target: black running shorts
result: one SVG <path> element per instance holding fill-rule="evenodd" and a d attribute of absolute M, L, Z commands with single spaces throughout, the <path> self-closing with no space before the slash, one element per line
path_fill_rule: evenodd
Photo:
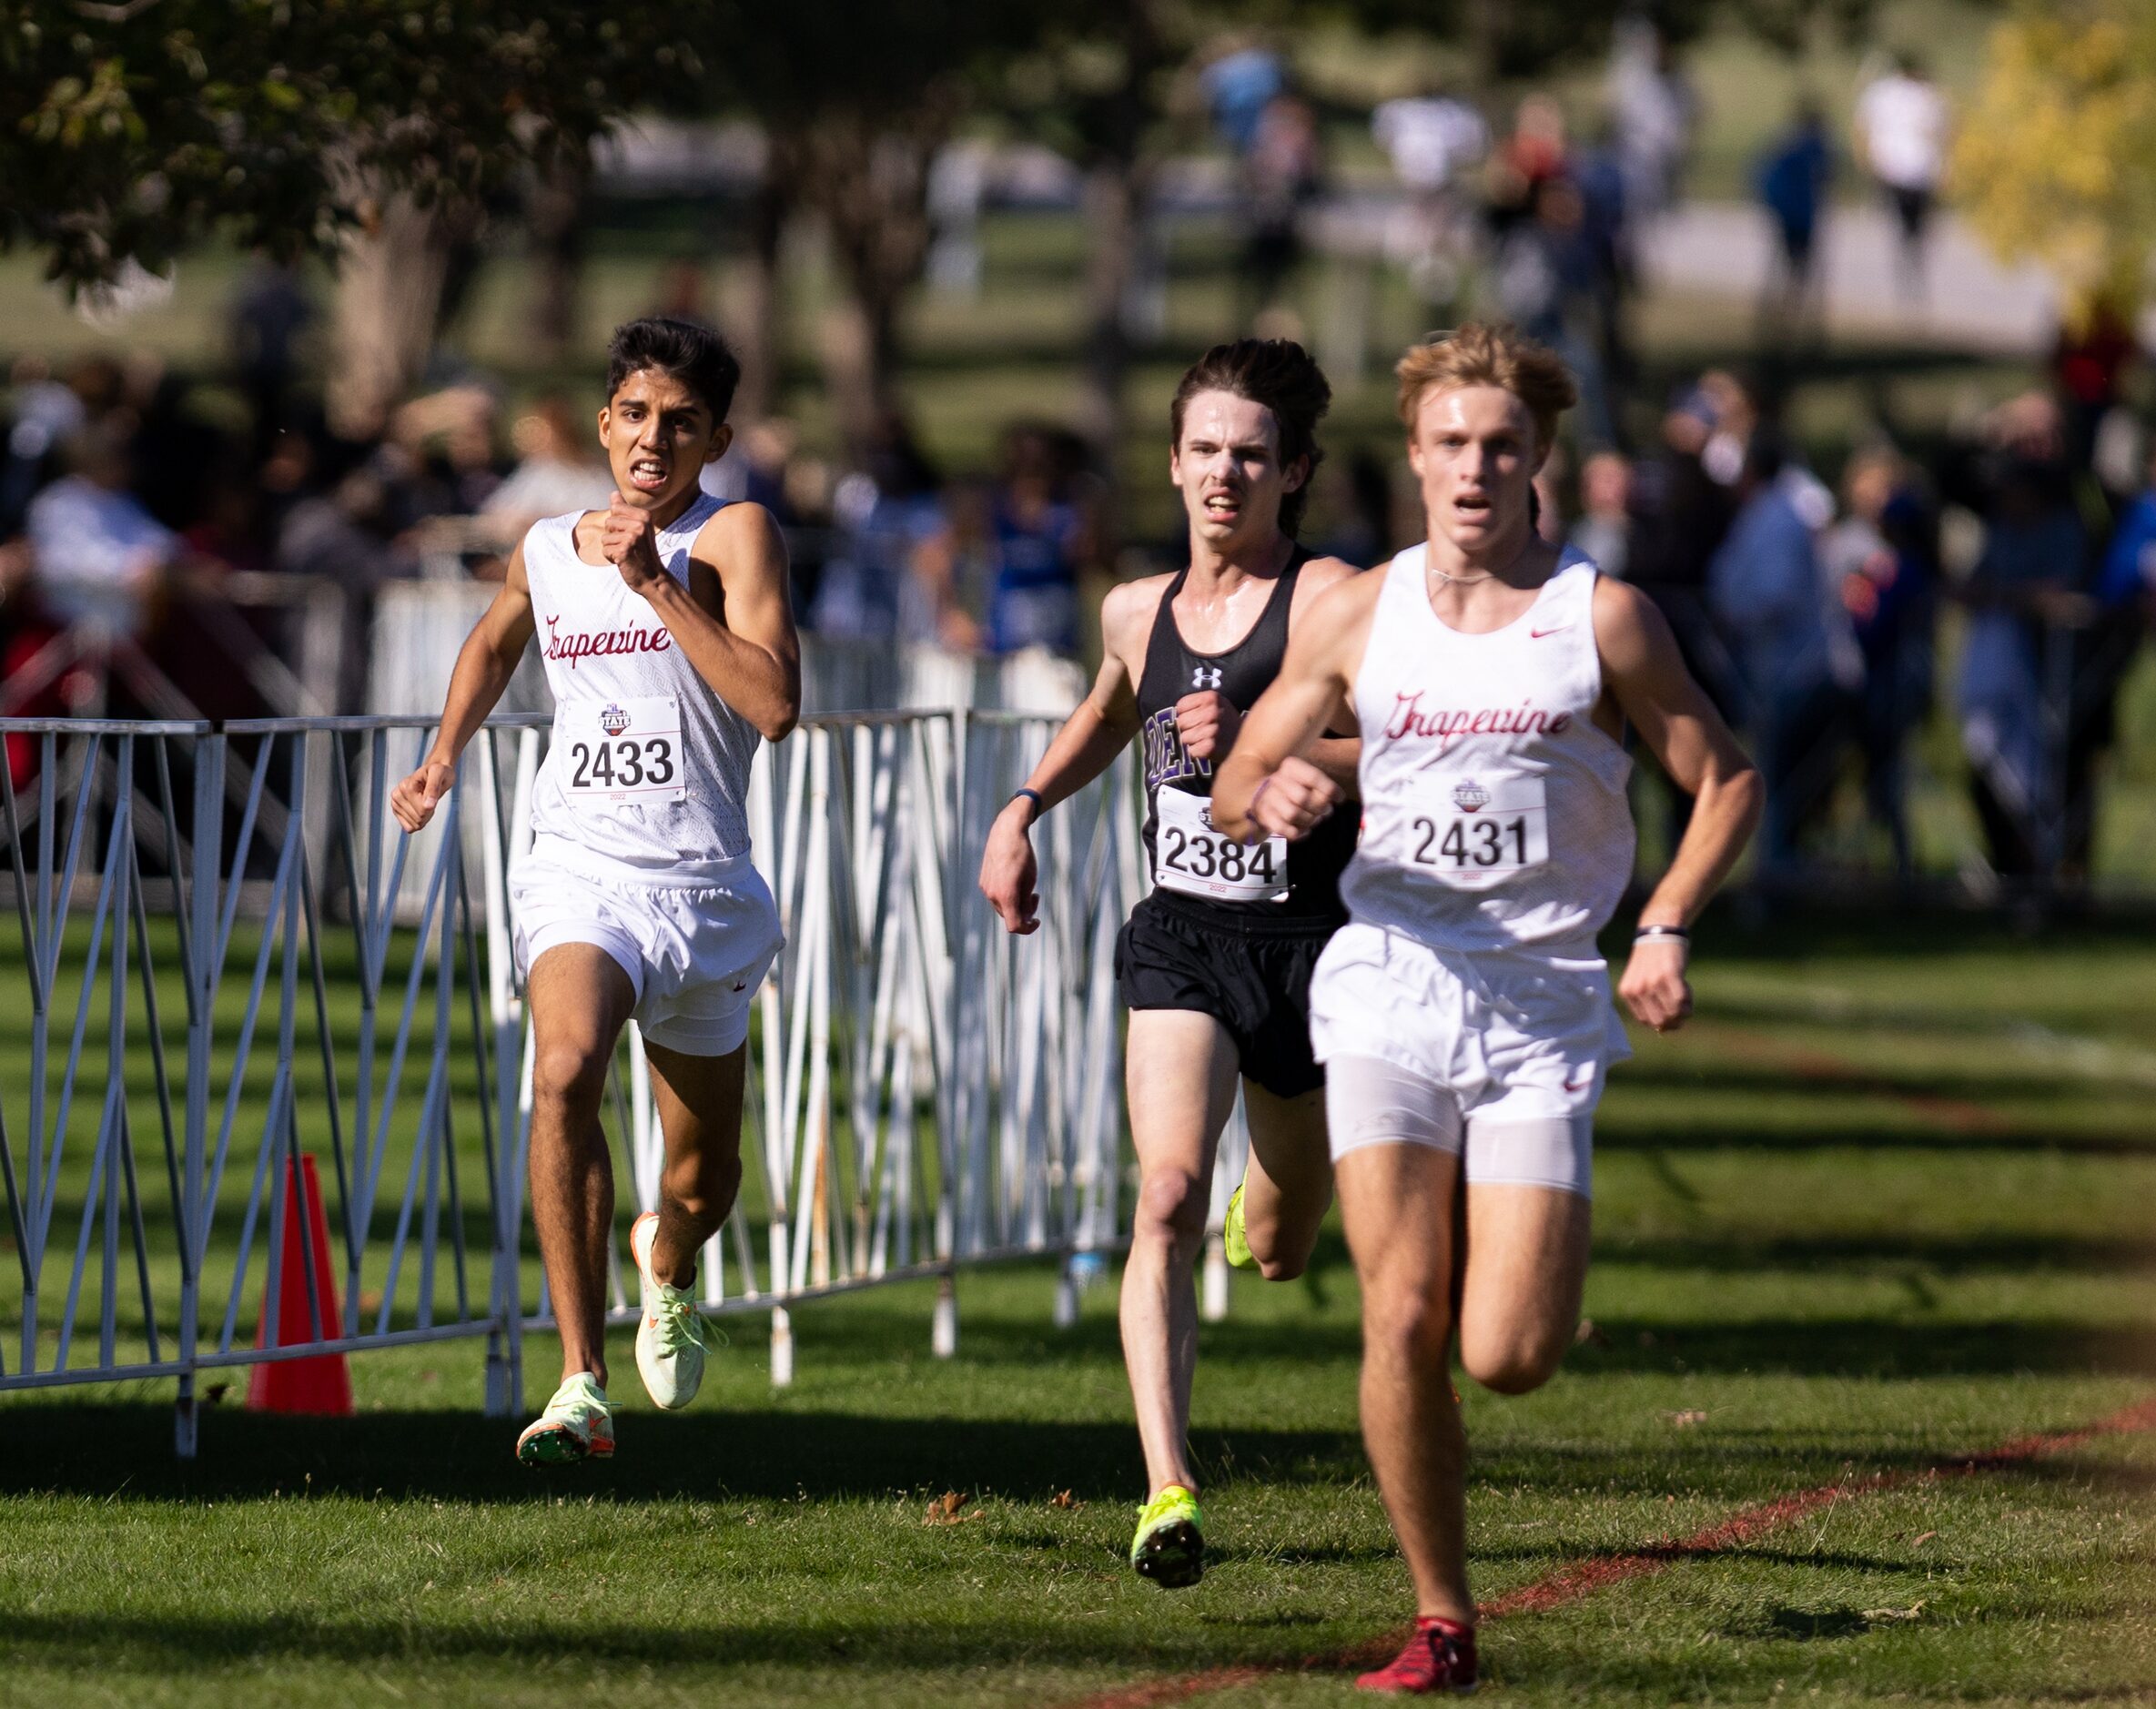
<path fill-rule="evenodd" d="M 1274 920 L 1220 911 L 1157 891 L 1138 904 L 1118 938 L 1114 966 L 1123 1003 L 1129 1010 L 1179 1009 L 1206 1013 L 1220 1021 L 1235 1042 L 1242 1075 L 1280 1097 L 1295 1097 L 1322 1087 L 1325 1073 L 1311 1053 L 1308 992 L 1316 962 L 1340 922 L 1305 918 Z"/>

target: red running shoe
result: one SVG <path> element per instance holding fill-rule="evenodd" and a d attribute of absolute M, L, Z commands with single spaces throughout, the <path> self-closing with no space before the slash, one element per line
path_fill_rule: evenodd
<path fill-rule="evenodd" d="M 1474 1629 L 1440 1617 L 1419 1616 L 1413 1636 L 1394 1661 L 1382 1669 L 1361 1674 L 1356 1684 L 1362 1690 L 1403 1694 L 1474 1691 L 1478 1683 Z"/>

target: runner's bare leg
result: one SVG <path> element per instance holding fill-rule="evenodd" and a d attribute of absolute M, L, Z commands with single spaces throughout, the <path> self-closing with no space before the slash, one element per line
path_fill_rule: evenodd
<path fill-rule="evenodd" d="M 1225 1029 L 1210 1016 L 1185 1010 L 1140 1010 L 1129 1015 L 1127 1072 L 1131 1126 L 1141 1176 L 1120 1299 L 1122 1340 L 1149 1480 L 1149 1495 L 1172 1483 L 1198 1491 L 1187 1441 L 1189 1401 L 1195 1362 L 1198 1316 L 1194 1269 L 1203 1241 L 1217 1140 L 1232 1107 L 1237 1077 L 1236 1051 Z"/>
<path fill-rule="evenodd" d="M 1392 1142 L 1360 1147 L 1338 1159 L 1336 1176 L 1345 1228 L 1362 1292 L 1364 1352 L 1360 1391 L 1363 1435 L 1382 1496 L 1414 1583 L 1419 1613 L 1472 1623 L 1474 1609 L 1466 1577 L 1464 1538 L 1464 1439 L 1450 1379 L 1458 1156 L 1433 1147 Z"/>
<path fill-rule="evenodd" d="M 659 1221 L 652 1250 L 652 1270 L 660 1280 L 683 1288 L 694 1281 L 701 1249 L 721 1229 L 737 1198 L 742 1178 L 740 1148 L 746 1051 L 746 1044 L 722 1057 L 691 1056 L 646 1042 L 664 1140 L 664 1158 L 660 1188 Z"/>
<path fill-rule="evenodd" d="M 1246 1077 L 1241 1085 L 1250 1139 L 1250 1158 L 1245 1176 L 1242 1211 L 1246 1239 L 1262 1276 L 1269 1280 L 1287 1280 L 1301 1275 L 1306 1268 L 1332 1196 L 1332 1173 L 1327 1138 L 1325 1095 L 1322 1087 L 1291 1098 L 1282 1098 Z"/>
<path fill-rule="evenodd" d="M 1590 1245 L 1591 1201 L 1584 1195 L 1544 1187 L 1500 1183 L 1470 1183 L 1466 1193 L 1465 1240 L 1459 1300 L 1459 1347 L 1463 1367 L 1474 1380 L 1497 1393 L 1520 1394 L 1538 1387 L 1552 1376 L 1573 1343 L 1580 1315 Z"/>
<path fill-rule="evenodd" d="M 594 945 L 567 942 L 538 956 L 529 976 L 529 997 L 534 1027 L 533 1101 L 530 1145 L 530 1185 L 533 1219 L 563 1350 L 563 1375 L 589 1370 L 603 1389 L 607 1380 L 603 1332 L 607 1253 L 614 1201 L 612 1165 L 598 1114 L 615 1044 L 634 1006 L 634 990 L 627 974 L 605 950 Z"/>

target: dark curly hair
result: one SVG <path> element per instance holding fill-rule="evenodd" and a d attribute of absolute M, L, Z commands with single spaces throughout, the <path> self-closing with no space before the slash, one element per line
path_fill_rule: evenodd
<path fill-rule="evenodd" d="M 1214 346 L 1185 372 L 1173 396 L 1170 411 L 1173 441 L 1179 447 L 1187 405 L 1199 393 L 1220 389 L 1269 409 L 1277 424 L 1283 469 L 1307 459 L 1309 472 L 1301 487 L 1282 497 L 1280 518 L 1280 529 L 1291 538 L 1297 533 L 1307 506 L 1312 479 L 1323 454 L 1315 439 L 1318 423 L 1328 410 L 1332 391 L 1321 369 L 1301 345 L 1291 340 L 1244 339 Z"/>
<path fill-rule="evenodd" d="M 615 329 L 608 346 L 607 396 L 610 401 L 632 373 L 653 369 L 681 381 L 712 410 L 714 424 L 725 420 L 741 378 L 741 363 L 724 339 L 714 330 L 693 321 L 656 316 L 628 321 Z"/>

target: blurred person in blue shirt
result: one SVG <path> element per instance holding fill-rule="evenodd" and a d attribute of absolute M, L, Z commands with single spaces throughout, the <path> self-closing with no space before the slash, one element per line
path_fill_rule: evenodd
<path fill-rule="evenodd" d="M 1287 88 L 1287 72 L 1280 54 L 1260 40 L 1231 42 L 1199 71 L 1198 81 L 1219 134 L 1239 157 L 1249 153 L 1256 140 L 1266 107 Z"/>
<path fill-rule="evenodd" d="M 1837 163 L 1823 116 L 1816 102 L 1807 97 L 1800 102 L 1790 126 L 1776 139 L 1757 163 L 1755 177 L 1756 193 L 1773 219 L 1779 248 L 1778 266 L 1771 275 L 1760 304 L 1762 324 L 1772 333 L 1793 329 L 1807 316 L 1817 317 L 1821 308 L 1817 284 L 1816 238 L 1820 217 L 1831 190 Z"/>
<path fill-rule="evenodd" d="M 1768 792 L 1761 858 L 1770 873 L 1794 861 L 1798 831 L 1827 798 L 1837 770 L 1845 687 L 1837 681 L 1836 629 L 1843 628 L 1821 565 L 1813 531 L 1783 478 L 1787 455 L 1775 430 L 1762 426 L 1751 434 L 1738 486 L 1739 509 L 1708 569 L 1708 594 L 1714 614 L 1730 642 Z"/>
<path fill-rule="evenodd" d="M 1009 653 L 1033 646 L 1068 655 L 1078 649 L 1078 578 L 1094 553 L 1094 533 L 1089 507 L 1073 497 L 1076 455 L 1068 436 L 1038 425 L 1021 423 L 1007 431 L 999 481 L 990 505 L 988 522 L 992 578 L 988 595 L 987 647 L 996 653 Z"/>
<path fill-rule="evenodd" d="M 47 616 L 66 627 L 92 621 L 119 637 L 139 641 L 149 628 L 152 609 L 168 571 L 187 554 L 182 539 L 154 518 L 131 490 L 133 455 L 125 430 L 116 420 L 86 427 L 67 444 L 67 473 L 32 499 L 25 520 L 38 597 Z"/>
<path fill-rule="evenodd" d="M 1970 612 L 1957 694 L 1974 801 L 1985 832 L 1994 871 L 2008 876 L 2031 877 L 2064 848 L 2058 735 L 2064 727 L 2047 721 L 2047 704 L 2070 686 L 2071 638 L 2058 630 L 2081 617 L 2088 542 L 2065 454 L 2063 422 L 2054 399 L 2034 392 L 2009 400 L 1985 419 L 1983 449 L 1948 466 L 1947 490 L 1979 511 L 1987 524 L 1982 553 L 1955 595 Z"/>
<path fill-rule="evenodd" d="M 939 473 L 920 449 L 906 420 L 893 411 L 879 425 L 861 468 L 839 480 L 832 506 L 838 544 L 824 569 L 810 612 L 810 626 L 819 635 L 845 640 L 932 642 L 943 638 L 941 617 L 947 586 L 951 529 Z"/>
<path fill-rule="evenodd" d="M 1863 757 L 1868 812 L 1888 833 L 1898 878 L 1906 881 L 1913 875 L 1914 861 L 1906 808 L 1905 750 L 1910 734 L 1922 723 L 1931 703 L 1938 563 L 1935 517 L 1899 455 L 1885 446 L 1852 456 L 1842 480 L 1846 516 L 1827 531 L 1820 545 L 1825 566 L 1850 622 L 1863 668 L 1858 744 Z"/>

